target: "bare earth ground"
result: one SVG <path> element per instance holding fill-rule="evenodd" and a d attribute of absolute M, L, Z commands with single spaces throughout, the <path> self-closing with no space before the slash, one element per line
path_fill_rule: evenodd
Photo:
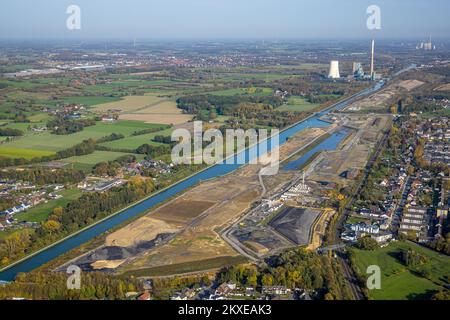
<path fill-rule="evenodd" d="M 101 261 L 94 262 L 95 266 L 115 265 L 122 264 L 117 271 L 122 272 L 144 268 L 198 261 L 219 257 L 234 256 L 239 256 L 227 243 L 223 241 L 217 232 L 239 218 L 261 194 L 262 190 L 258 179 L 259 165 L 250 165 L 239 169 L 235 172 L 226 176 L 204 182 L 186 192 L 162 206 L 149 212 L 146 216 L 142 217 L 108 236 L 105 245 L 123 247 L 129 247 L 142 242 L 153 240 L 158 234 L 167 233 L 179 233 L 167 243 L 150 249 L 139 255 L 128 260 L 124 263 Z M 280 148 L 280 155 L 282 159 L 292 153 L 307 141 L 324 133 L 325 129 L 306 129 Z M 273 182 L 271 177 L 265 180 L 270 184 L 277 184 L 284 182 L 274 175 Z"/>
<path fill-rule="evenodd" d="M 326 229 L 331 218 L 336 212 L 333 210 L 329 209 L 325 209 L 318 219 L 315 223 L 313 227 L 310 246 L 309 244 L 308 249 L 313 250 L 315 250 L 322 246 L 323 242 L 323 239 L 326 233 Z"/>
<path fill-rule="evenodd" d="M 450 84 L 448 83 L 443 85 L 442 85 L 436 88 L 435 90 L 438 91 L 450 91 Z"/>
<path fill-rule="evenodd" d="M 182 226 L 175 224 L 170 224 L 164 221 L 147 216 L 145 216 L 135 221 L 130 224 L 125 228 L 119 230 L 107 236 L 106 241 L 106 246 L 117 246 L 126 247 L 134 245 L 142 241 L 149 241 L 153 239 L 160 233 L 170 233 L 178 231 Z M 147 228 L 148 225 L 152 225 L 154 227 L 151 229 Z"/>
<path fill-rule="evenodd" d="M 414 89 L 423 85 L 424 83 L 424 82 L 417 80 L 406 80 L 402 81 L 397 85 L 409 91 L 413 90 Z"/>
<path fill-rule="evenodd" d="M 307 171 L 312 173 L 307 177 L 312 180 L 339 183 L 345 185 L 350 181 L 340 176 L 345 171 L 354 169 L 361 170 L 365 167 L 368 157 L 376 142 L 380 137 L 385 129 L 391 124 L 391 116 L 370 116 L 364 115 L 362 116 L 349 116 L 350 124 L 354 127 L 358 127 L 363 130 L 358 133 L 353 135 L 349 138 L 345 148 L 340 150 L 326 152 L 316 161 L 312 163 L 313 168 Z"/>
<path fill-rule="evenodd" d="M 357 101 L 351 104 L 344 109 L 345 111 L 350 112 L 366 110 L 370 110 L 379 111 L 383 109 L 387 109 L 391 104 L 395 102 L 395 98 L 402 92 L 408 92 L 426 83 L 416 80 L 404 80 L 397 83 L 390 84 L 384 89 L 367 97 Z"/>

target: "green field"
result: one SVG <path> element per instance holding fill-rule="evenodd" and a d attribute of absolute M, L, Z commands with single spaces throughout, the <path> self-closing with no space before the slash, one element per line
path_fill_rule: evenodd
<path fill-rule="evenodd" d="M 252 73 L 224 72 L 220 72 L 220 71 L 215 74 L 212 82 L 216 82 L 219 83 L 225 81 L 236 82 L 240 82 L 244 80 L 251 80 L 256 79 L 261 80 L 270 81 L 289 78 L 297 76 L 299 75 L 290 74 L 272 73 L 263 73 L 265 72 L 257 73 Z"/>
<path fill-rule="evenodd" d="M 279 111 L 283 111 L 302 112 L 310 111 L 320 106 L 320 104 L 314 104 L 309 102 L 304 98 L 297 96 L 293 96 L 288 99 L 288 103 L 276 109 Z"/>
<path fill-rule="evenodd" d="M 79 198 L 83 193 L 78 189 L 68 189 L 60 192 L 60 194 L 64 197 L 59 199 L 49 201 L 45 203 L 40 204 L 24 212 L 18 214 L 14 217 L 19 221 L 38 222 L 44 221 L 52 212 L 54 208 L 59 207 L 65 207 L 69 202 Z"/>
<path fill-rule="evenodd" d="M 100 145 L 116 149 L 134 150 L 140 146 L 144 144 L 157 145 L 161 145 L 161 143 L 153 142 L 152 139 L 157 135 L 161 135 L 166 136 L 170 135 L 174 129 L 170 128 L 165 130 L 147 134 L 135 136 L 131 136 L 123 139 L 107 142 Z"/>
<path fill-rule="evenodd" d="M 158 124 L 149 124 L 138 121 L 119 121 L 115 123 L 107 123 L 99 122 L 94 126 L 86 127 L 83 131 L 68 135 L 54 135 L 49 132 L 39 133 L 29 133 L 12 142 L 6 143 L 0 146 L 0 154 L 9 157 L 25 157 L 30 158 L 38 156 L 49 155 L 61 150 L 66 149 L 90 138 L 96 139 L 104 137 L 113 133 L 122 134 L 127 137 L 136 131 L 153 128 L 158 128 L 162 126 Z"/>
<path fill-rule="evenodd" d="M 405 300 L 427 298 L 430 294 L 443 288 L 446 283 L 445 277 L 450 277 L 450 257 L 442 255 L 434 251 L 422 247 L 412 243 L 400 242 L 395 242 L 384 248 L 381 248 L 375 251 L 368 251 L 355 249 L 351 249 L 355 256 L 355 261 L 360 273 L 364 273 L 369 265 L 379 265 L 382 274 L 380 290 L 371 290 L 369 294 L 371 299 L 380 300 Z M 427 257 L 429 261 L 425 266 L 430 268 L 432 278 L 428 279 L 422 277 L 414 270 L 410 267 L 405 266 L 398 258 L 402 251 L 411 249 Z"/>
<path fill-rule="evenodd" d="M 13 142 L 8 142 L 0 146 L 0 156 L 11 158 L 20 158 L 31 159 L 37 157 L 50 156 L 54 154 L 54 152 L 43 150 L 28 149 L 22 148 L 7 147 L 7 146 L 12 145 L 13 145 L 15 141 Z"/>
<path fill-rule="evenodd" d="M 128 155 L 128 153 L 115 152 L 103 151 L 96 151 L 93 153 L 88 155 L 71 157 L 66 159 L 60 160 L 60 162 L 69 164 L 68 167 L 72 167 L 75 169 L 79 169 L 89 171 L 92 169 L 95 164 L 102 162 L 112 161 L 122 156 Z M 144 159 L 144 155 L 134 155 L 140 160 Z"/>
<path fill-rule="evenodd" d="M 33 79 L 16 79 L 12 80 L 4 79 L 0 79 L 0 84 L 5 84 L 9 87 L 20 89 L 33 89 L 41 87 L 47 87 L 50 85 L 52 86 L 61 85 L 65 86 L 69 84 L 70 80 L 68 78 L 60 77 L 43 77 L 45 78 Z"/>
<path fill-rule="evenodd" d="M 31 121 L 31 125 L 33 125 L 37 123 L 42 123 L 43 125 L 45 121 L 46 122 L 52 119 L 54 117 L 47 113 L 43 113 L 37 113 L 26 117 Z"/>
<path fill-rule="evenodd" d="M 85 87 L 84 91 L 87 93 L 97 95 L 111 94 L 124 93 L 129 93 L 130 90 L 142 89 L 143 90 L 150 89 L 156 85 L 164 85 L 169 84 L 176 83 L 176 81 L 168 80 L 152 80 L 130 79 L 125 79 L 121 81 L 115 81 L 110 83 L 104 84 L 100 84 L 92 85 Z"/>
<path fill-rule="evenodd" d="M 259 96 L 265 96 L 273 94 L 273 90 L 269 88 L 231 88 L 233 89 L 228 89 L 208 92 L 208 94 L 212 95 L 221 96 L 230 96 L 238 95 Z"/>
<path fill-rule="evenodd" d="M 94 96 L 76 96 L 72 97 L 69 97 L 63 98 L 64 103 L 71 104 L 81 104 L 89 107 L 92 106 L 100 104 L 113 102 L 121 100 L 120 98 L 116 97 Z"/>

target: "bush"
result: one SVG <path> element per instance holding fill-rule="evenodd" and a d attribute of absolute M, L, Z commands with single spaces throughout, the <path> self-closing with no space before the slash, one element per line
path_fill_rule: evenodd
<path fill-rule="evenodd" d="M 365 250 L 373 251 L 379 248 L 379 246 L 377 242 L 373 239 L 369 237 L 365 237 L 358 239 L 356 246 L 356 247 L 360 249 Z"/>

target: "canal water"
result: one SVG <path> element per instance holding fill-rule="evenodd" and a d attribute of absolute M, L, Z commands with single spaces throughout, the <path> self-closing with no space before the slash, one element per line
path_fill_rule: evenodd
<path fill-rule="evenodd" d="M 296 159 L 288 162 L 282 169 L 285 170 L 296 170 L 300 168 L 306 164 L 312 156 L 321 151 L 326 151 L 335 150 L 342 140 L 343 141 L 349 134 L 351 129 L 344 129 L 339 130 L 335 132 L 329 137 L 324 140 L 315 146 L 307 152 Z"/>
<path fill-rule="evenodd" d="M 77 247 L 103 233 L 142 213 L 202 181 L 225 175 L 234 171 L 242 165 L 236 164 L 227 164 L 221 163 L 213 166 L 183 181 L 178 183 L 163 191 L 87 229 L 20 262 L 0 273 L 0 280 L 8 281 L 12 281 L 18 273 L 31 271 L 67 252 Z M 341 109 L 345 107 L 356 99 L 364 95 L 369 94 L 381 88 L 383 84 L 377 83 L 374 87 L 366 89 L 351 97 L 338 103 L 323 111 L 316 114 L 312 117 L 296 124 L 288 128 L 280 133 L 280 145 L 285 143 L 288 138 L 307 128 L 314 127 L 322 127 L 329 126 L 329 124 L 318 119 L 322 116 L 335 110 Z M 244 151 L 246 154 L 246 160 L 250 159 L 255 150 L 259 150 L 259 145 Z M 267 149 L 270 150 L 272 144 L 265 142 L 260 143 L 268 145 Z M 302 157 L 303 161 L 308 161 L 307 157 Z"/>

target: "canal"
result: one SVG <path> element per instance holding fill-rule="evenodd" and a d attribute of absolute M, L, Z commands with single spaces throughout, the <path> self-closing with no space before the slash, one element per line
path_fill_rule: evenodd
<path fill-rule="evenodd" d="M 221 163 L 212 166 L 154 195 L 141 202 L 122 211 L 88 228 L 34 254 L 27 257 L 5 269 L 0 274 L 0 280 L 8 281 L 12 281 L 18 273 L 31 271 L 69 251 L 89 241 L 99 235 L 125 222 L 130 219 L 139 215 L 157 205 L 199 183 L 202 181 L 222 176 L 234 171 L 242 165 L 236 164 L 227 164 Z M 311 117 L 296 124 L 284 130 L 280 134 L 280 145 L 285 143 L 288 138 L 307 128 L 314 127 L 324 127 L 330 124 L 320 120 L 320 117 L 335 110 L 339 110 L 345 107 L 350 103 L 362 96 L 372 93 L 380 89 L 384 85 L 378 82 L 374 87 L 368 88 L 322 111 L 315 114 Z M 260 150 L 258 145 L 242 151 L 246 153 L 246 160 L 249 160 L 251 154 L 254 154 L 255 149 Z M 307 157 L 304 156 L 302 161 L 308 161 Z M 260 144 L 267 144 L 267 142 L 261 142 Z M 270 144 L 266 149 L 270 150 Z"/>

